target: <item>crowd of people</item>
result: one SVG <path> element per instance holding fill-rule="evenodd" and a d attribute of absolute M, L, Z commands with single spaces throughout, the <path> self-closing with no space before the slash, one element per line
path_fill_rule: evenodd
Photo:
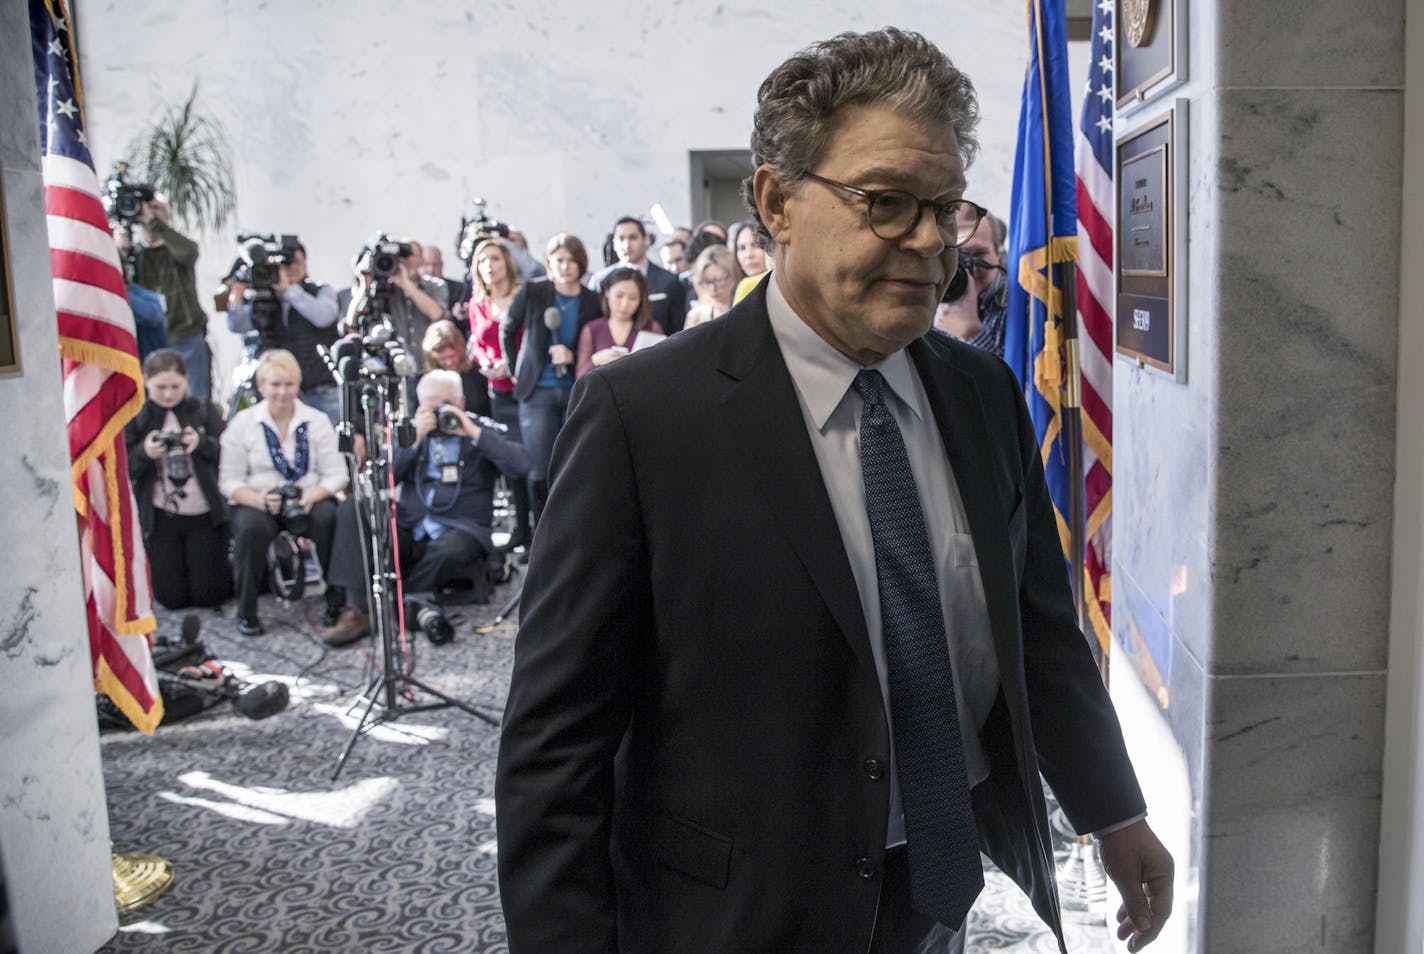
<path fill-rule="evenodd" d="M 336 646 L 356 641 L 368 631 L 365 604 L 349 561 L 332 573 L 334 540 L 338 559 L 358 529 L 353 517 L 338 517 L 351 463 L 338 452 L 334 428 L 341 423 L 340 390 L 321 353 L 358 326 L 372 288 L 369 254 L 350 288 L 337 289 L 308 275 L 306 247 L 293 239 L 268 290 L 255 291 L 245 271 L 233 270 L 216 301 L 231 332 L 246 336 L 256 354 L 254 404 L 224 419 L 212 402 L 206 317 L 196 295 L 197 243 L 175 229 L 160 198 L 142 207 L 136 226 L 115 228 L 115 239 L 130 261 L 130 296 L 145 310 L 166 306 L 166 334 L 148 338 L 144 366 L 149 401 L 128 429 L 131 474 L 149 547 L 156 599 L 168 608 L 220 605 L 235 595 L 239 631 L 259 635 L 258 596 L 273 574 L 273 550 L 292 516 L 327 579 L 324 635 Z M 604 265 L 593 269 L 584 241 L 570 232 L 555 233 L 536 261 L 520 232 L 500 226 L 457 240 L 467 251 L 465 276 L 447 277 L 440 247 L 407 237 L 394 244 L 400 257 L 379 308 L 426 380 L 439 370 L 438 400 L 494 421 L 502 428 L 440 437 L 467 443 L 399 462 L 415 484 L 441 470 L 434 461 L 467 457 L 478 493 L 458 487 L 459 512 L 444 519 L 457 535 L 431 547 L 443 529 L 439 508 L 421 515 L 408 553 L 431 553 L 418 578 L 428 588 L 497 552 L 491 536 L 493 478 L 504 472 L 513 510 L 513 528 L 500 550 L 524 559 L 548 497 L 548 467 L 576 379 L 725 313 L 770 273 L 771 260 L 751 219 L 727 227 L 713 220 L 666 235 L 653 261 L 654 237 L 637 216 L 617 220 L 603 245 Z M 935 328 L 1002 355 L 1004 281 L 1002 224 L 993 217 L 961 254 L 970 292 L 940 307 Z M 431 431 L 423 403 L 412 409 L 421 445 Z M 194 482 L 174 482 L 175 457 L 186 458 Z M 403 508 L 408 515 L 432 505 L 413 497 Z"/>

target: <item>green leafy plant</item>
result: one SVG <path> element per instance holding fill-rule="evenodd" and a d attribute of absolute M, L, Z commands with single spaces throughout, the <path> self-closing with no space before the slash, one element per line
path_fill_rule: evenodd
<path fill-rule="evenodd" d="M 196 227 L 219 231 L 235 212 L 236 196 L 228 139 L 220 124 L 214 119 L 201 113 L 196 106 L 198 88 L 196 82 L 186 100 L 180 105 L 166 107 L 153 125 L 140 133 L 130 145 L 128 151 L 133 160 L 133 180 L 151 183 L 165 198 L 170 211 L 187 231 Z"/>

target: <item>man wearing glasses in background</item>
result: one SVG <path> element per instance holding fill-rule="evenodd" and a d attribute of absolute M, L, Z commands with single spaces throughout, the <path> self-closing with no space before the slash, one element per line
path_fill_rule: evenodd
<path fill-rule="evenodd" d="M 942 302 L 935 313 L 934 328 L 1003 358 L 1007 302 L 1007 275 L 998 238 L 1000 223 L 993 215 L 986 215 L 981 225 L 960 249 L 959 262 L 969 278 L 963 293 L 952 301 Z"/>
<path fill-rule="evenodd" d="M 1034 436 L 1017 383 L 1002 361 L 928 330 L 936 308 L 985 212 L 962 198 L 978 109 L 971 83 L 924 37 L 890 29 L 817 43 L 778 67 L 761 86 L 751 147 L 756 170 L 744 189 L 775 271 L 728 314 L 580 378 L 555 454 L 548 511 L 532 547 L 496 782 L 500 884 L 511 952 L 892 953 L 963 950 L 965 917 L 982 887 L 980 847 L 1021 885 L 1063 943 L 1040 770 L 1078 831 L 1098 835 L 1105 865 L 1125 901 L 1117 931 L 1133 952 L 1156 938 L 1171 910 L 1173 861 L 1152 832 L 1119 727 L 1077 620 Z"/>

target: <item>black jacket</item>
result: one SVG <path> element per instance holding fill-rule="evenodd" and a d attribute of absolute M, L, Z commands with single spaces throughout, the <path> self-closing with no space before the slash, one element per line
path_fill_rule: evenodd
<path fill-rule="evenodd" d="M 173 409 L 181 427 L 193 427 L 199 435 L 199 442 L 191 455 L 195 482 L 207 501 L 212 521 L 216 526 L 227 521 L 227 505 L 218 488 L 218 472 L 220 449 L 220 436 L 225 426 L 217 408 L 210 402 L 189 395 Z M 138 415 L 126 425 L 124 432 L 129 474 L 137 502 L 140 524 L 146 537 L 152 533 L 154 521 L 153 489 L 158 473 L 157 462 L 147 456 L 143 449 L 143 440 L 149 432 L 162 429 L 168 411 L 147 400 Z"/>
<path fill-rule="evenodd" d="M 533 394 L 540 376 L 548 361 L 550 335 L 542 320 L 546 309 L 553 306 L 555 290 L 552 281 L 545 279 L 527 282 L 514 297 L 501 323 L 500 334 L 503 353 L 516 380 L 514 394 L 518 400 L 526 400 Z M 578 328 L 580 332 L 590 322 L 603 316 L 600 295 L 581 286 L 578 307 Z M 568 373 L 573 374 L 572 364 Z M 519 333 L 523 329 L 522 341 Z"/>
<path fill-rule="evenodd" d="M 856 585 L 793 384 L 770 325 L 764 282 L 725 317 L 579 378 L 553 457 L 550 499 L 533 546 L 499 751 L 496 790 L 500 885 L 512 954 L 730 954 L 833 954 L 866 951 L 875 921 L 881 878 L 864 876 L 884 864 L 888 811 L 889 726 Z M 982 849 L 1029 894 L 1038 913 L 1062 936 L 1040 769 L 1078 831 L 1095 831 L 1145 810 L 1116 719 L 1076 615 L 1034 431 L 1019 387 L 1002 360 L 930 334 L 906 349 L 932 407 L 970 525 L 1001 680 L 999 698 L 981 732 L 991 775 L 973 791 Z"/>
<path fill-rule="evenodd" d="M 442 511 L 429 514 L 435 521 L 453 529 L 461 530 L 476 538 L 488 553 L 493 550 L 492 531 L 493 492 L 499 472 L 516 479 L 523 477 L 529 470 L 529 456 L 523 445 L 487 427 L 482 430 L 478 445 L 465 438 L 460 438 L 460 479 L 452 491 L 443 485 L 435 487 L 435 501 Z M 397 513 L 398 525 L 413 529 L 428 513 L 420 491 L 429 457 L 430 438 L 426 437 L 417 448 L 395 448 L 392 460 L 394 478 L 400 485 Z"/>

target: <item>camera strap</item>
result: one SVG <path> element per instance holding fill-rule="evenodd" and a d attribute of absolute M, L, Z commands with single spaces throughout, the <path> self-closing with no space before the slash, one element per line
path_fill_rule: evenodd
<path fill-rule="evenodd" d="M 273 428 L 263 421 L 262 426 L 268 447 L 269 456 L 275 469 L 288 483 L 295 483 L 307 474 L 309 467 L 308 423 L 304 422 L 297 427 L 295 434 L 294 463 L 289 463 L 283 450 L 280 439 Z"/>

